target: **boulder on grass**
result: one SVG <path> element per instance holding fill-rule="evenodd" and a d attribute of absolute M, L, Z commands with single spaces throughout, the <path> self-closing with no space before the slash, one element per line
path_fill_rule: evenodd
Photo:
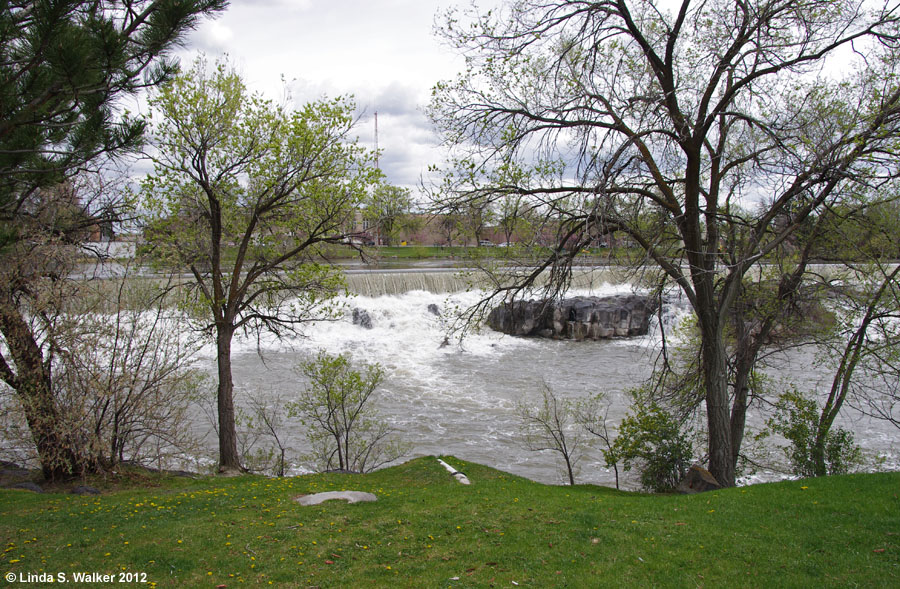
<path fill-rule="evenodd" d="M 101 493 L 99 490 L 91 486 L 83 485 L 73 487 L 70 491 L 71 494 L 80 495 L 100 495 Z"/>
<path fill-rule="evenodd" d="M 677 485 L 676 490 L 683 494 L 694 494 L 723 488 L 711 473 L 707 470 L 698 465 L 691 466 L 683 480 Z"/>

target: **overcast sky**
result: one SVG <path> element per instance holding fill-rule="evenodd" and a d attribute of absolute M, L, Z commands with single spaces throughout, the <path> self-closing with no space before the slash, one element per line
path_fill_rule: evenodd
<path fill-rule="evenodd" d="M 383 153 L 380 164 L 390 183 L 414 188 L 429 165 L 440 162 L 443 153 L 437 148 L 437 138 L 422 109 L 428 102 L 432 86 L 440 80 L 451 78 L 463 68 L 463 60 L 433 35 L 435 17 L 454 5 L 469 6 L 469 0 L 232 0 L 229 9 L 217 19 L 204 22 L 188 40 L 187 49 L 180 55 L 185 68 L 200 50 L 212 58 L 227 53 L 251 90 L 262 92 L 269 98 L 280 101 L 284 93 L 281 78 L 285 77 L 294 100 L 304 102 L 326 95 L 353 94 L 363 115 L 356 130 L 360 141 L 374 147 L 374 112 L 378 112 L 378 143 Z M 496 5 L 501 0 L 476 0 L 481 9 Z"/>

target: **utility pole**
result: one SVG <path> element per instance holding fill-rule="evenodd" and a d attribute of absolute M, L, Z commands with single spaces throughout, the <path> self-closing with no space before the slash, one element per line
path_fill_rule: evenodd
<path fill-rule="evenodd" d="M 374 113 L 374 118 L 375 132 L 374 136 L 375 150 L 375 159 L 376 169 L 380 170 L 379 162 L 378 139 L 378 115 L 376 110 Z"/>

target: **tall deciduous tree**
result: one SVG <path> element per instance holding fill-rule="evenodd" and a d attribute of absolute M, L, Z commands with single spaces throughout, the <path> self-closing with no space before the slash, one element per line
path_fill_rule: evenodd
<path fill-rule="evenodd" d="M 115 157 L 138 147 L 145 125 L 139 121 L 116 116 L 122 98 L 170 78 L 177 66 L 167 55 L 197 23 L 200 17 L 221 11 L 228 3 L 221 0 L 130 0 L 126 1 L 38 0 L 0 3 L 0 256 L 4 274 L 0 284 L 0 333 L 5 347 L 0 355 L 0 377 L 15 393 L 24 410 L 46 477 L 55 478 L 78 475 L 91 467 L 77 444 L 70 444 L 54 393 L 52 344 L 45 345 L 41 330 L 44 286 L 57 284 L 68 268 L 69 245 L 85 238 L 94 212 L 86 202 L 66 198 L 66 187 L 55 189 L 75 172 L 94 165 L 100 156 Z"/>
<path fill-rule="evenodd" d="M 455 149 L 451 166 L 457 205 L 460 201 L 499 200 L 511 194 L 526 196 L 556 225 L 558 242 L 550 256 L 519 281 L 519 286 L 535 285 L 541 270 L 565 277 L 576 252 L 606 231 L 622 231 L 683 291 L 695 311 L 701 339 L 699 365 L 707 420 L 710 470 L 723 485 L 735 485 L 734 428 L 735 395 L 728 378 L 726 327 L 747 275 L 792 238 L 816 212 L 867 193 L 896 174 L 895 146 L 900 116 L 900 89 L 897 85 L 897 3 L 886 2 L 880 7 L 854 0 L 795 2 L 783 0 L 680 2 L 670 13 L 651 1 L 518 0 L 500 12 L 476 17 L 474 27 L 458 28 L 453 14 L 447 19 L 446 37 L 465 51 L 470 67 L 460 79 L 437 85 L 430 113 Z M 482 183 L 510 160 L 535 171 L 514 182 Z M 744 237 L 727 256 L 722 252 L 723 232 L 739 226 Z M 737 212 L 762 202 L 752 217 Z"/>
<path fill-rule="evenodd" d="M 337 293 L 343 280 L 331 266 L 319 264 L 322 244 L 343 242 L 351 215 L 379 174 L 370 164 L 374 155 L 351 141 L 353 103 L 346 97 L 312 103 L 294 112 L 248 92 L 239 76 L 222 62 L 211 69 L 202 58 L 153 97 L 154 172 L 146 178 L 144 189 L 151 215 L 148 234 L 159 259 L 175 267 L 186 268 L 192 276 L 187 288 L 202 326 L 214 335 L 217 348 L 220 469 L 235 469 L 241 467 L 236 441 L 231 360 L 232 339 L 237 330 L 267 330 L 277 335 L 310 319 L 321 302 Z"/>

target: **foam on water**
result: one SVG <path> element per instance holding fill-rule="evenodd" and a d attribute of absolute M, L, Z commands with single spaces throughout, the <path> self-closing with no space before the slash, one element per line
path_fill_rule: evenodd
<path fill-rule="evenodd" d="M 415 454 L 451 454 L 503 468 L 546 482 L 559 482 L 553 456 L 531 454 L 523 449 L 515 406 L 523 399 L 537 401 L 542 382 L 548 382 L 560 396 L 578 397 L 598 392 L 601 385 L 616 403 L 610 417 L 621 418 L 626 404 L 619 398 L 624 390 L 647 377 L 650 351 L 662 337 L 658 335 L 600 342 L 573 342 L 511 337 L 486 328 L 472 332 L 460 343 L 445 344 L 446 330 L 455 312 L 476 303 L 484 293 L 474 292 L 439 294 L 423 291 L 412 291 L 397 295 L 357 296 L 341 300 L 345 312 L 336 320 L 307 324 L 303 336 L 286 340 L 237 338 L 234 345 L 236 394 L 239 403 L 242 395 L 288 396 L 303 384 L 289 367 L 323 349 L 331 354 L 346 353 L 356 362 L 379 363 L 387 374 L 376 402 L 381 412 L 415 449 Z M 633 292 L 629 284 L 604 284 L 571 292 L 569 296 L 586 295 L 601 296 Z M 594 469 L 580 480 L 610 484 L 612 476 L 605 468 Z M 371 329 L 353 322 L 353 310 L 367 313 Z M 598 451 L 588 455 L 585 464 L 603 464 Z M 301 448 L 304 442 L 298 433 L 291 442 Z M 213 360 L 212 348 L 203 352 Z M 265 366 L 257 357 L 262 350 Z M 437 317 L 428 306 L 441 311 Z"/>

